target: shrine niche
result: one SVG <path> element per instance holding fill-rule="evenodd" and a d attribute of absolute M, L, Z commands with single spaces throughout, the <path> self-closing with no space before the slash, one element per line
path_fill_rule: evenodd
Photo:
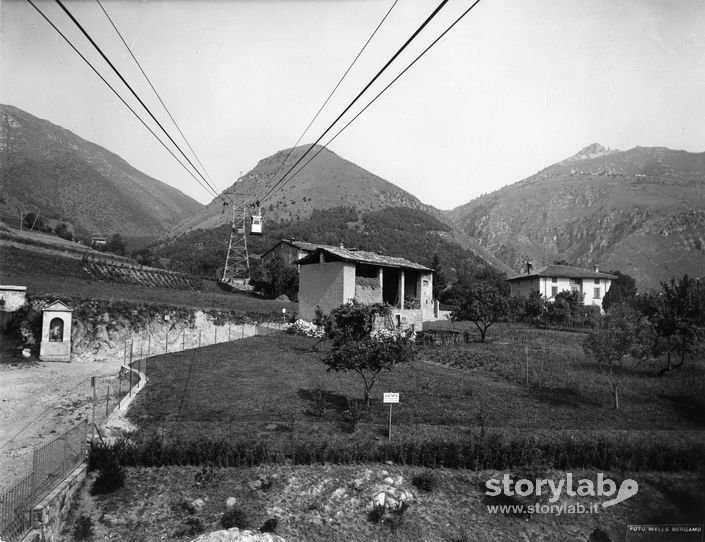
<path fill-rule="evenodd" d="M 43 310 L 42 332 L 40 350 L 40 360 L 45 361 L 70 361 L 71 355 L 71 339 L 72 309 L 60 301 L 55 301 Z"/>

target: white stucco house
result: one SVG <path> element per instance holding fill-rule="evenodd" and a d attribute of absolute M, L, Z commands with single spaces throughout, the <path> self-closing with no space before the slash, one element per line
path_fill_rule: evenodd
<path fill-rule="evenodd" d="M 395 325 L 402 327 L 414 325 L 416 329 L 422 329 L 423 322 L 437 319 L 438 312 L 432 296 L 433 271 L 429 268 L 402 258 L 392 257 L 365 251 L 332 246 L 320 246 L 311 253 L 296 262 L 299 266 L 299 317 L 305 320 L 314 320 L 317 307 L 327 315 L 335 308 L 354 299 L 361 303 L 386 303 L 391 306 Z"/>
<path fill-rule="evenodd" d="M 596 265 L 592 271 L 571 266 L 552 264 L 533 270 L 531 264 L 527 263 L 526 272 L 507 279 L 511 287 L 510 297 L 528 297 L 532 291 L 539 291 L 547 301 L 552 301 L 561 291 L 577 291 L 583 294 L 583 301 L 585 306 L 597 306 L 601 308 L 604 295 L 609 291 L 612 281 L 618 279 L 616 275 L 600 272 Z"/>

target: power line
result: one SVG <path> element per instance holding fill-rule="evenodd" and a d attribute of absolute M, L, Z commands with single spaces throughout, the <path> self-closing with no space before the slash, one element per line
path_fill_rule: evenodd
<path fill-rule="evenodd" d="M 26 0 L 69 45 L 80 57 L 108 87 L 117 97 L 132 113 L 184 169 L 191 176 L 208 192 L 210 191 L 208 187 L 203 184 L 159 137 L 145 122 L 117 91 L 100 73 L 91 63 L 73 44 L 43 12 L 36 6 L 32 0 Z"/>
<path fill-rule="evenodd" d="M 142 106 L 171 142 L 196 172 L 217 196 L 223 199 L 196 167 L 155 116 L 114 65 L 80 23 L 66 7 L 61 0 L 55 0 L 55 1 L 89 41 L 111 68 L 118 77 Z"/>
<path fill-rule="evenodd" d="M 387 85 L 360 111 L 348 122 L 311 157 L 283 184 L 281 185 L 280 189 L 294 178 L 314 159 L 346 129 L 402 76 L 439 41 L 457 24 L 481 1 L 477 0 L 466 10 L 440 35 L 425 49 L 401 72 Z"/>
<path fill-rule="evenodd" d="M 199 158 L 197 154 L 184 134 L 177 122 L 164 102 L 140 63 L 125 40 L 123 36 L 106 10 L 100 0 L 95 0 L 98 4 L 122 42 L 144 77 L 176 128 L 198 163 L 205 173 L 211 183 L 214 183 L 207 170 Z"/>
<path fill-rule="evenodd" d="M 407 47 L 446 4 L 449 0 L 442 0 L 435 9 L 420 26 L 406 41 L 394 55 L 387 62 L 372 79 L 333 122 L 329 126 L 309 148 L 272 188 L 266 193 L 262 200 L 266 199 L 284 180 L 287 176 L 308 154 L 359 99 L 367 90 L 382 74 L 389 66 Z"/>
<path fill-rule="evenodd" d="M 364 44 L 326 99 L 320 107 L 312 119 L 308 124 L 297 140 L 293 147 L 290 148 L 284 160 L 275 173 L 273 177 L 276 178 L 285 166 L 293 151 L 298 145 L 330 100 L 348 74 L 367 47 L 398 2 L 398 0 L 394 0 L 393 3 Z"/>

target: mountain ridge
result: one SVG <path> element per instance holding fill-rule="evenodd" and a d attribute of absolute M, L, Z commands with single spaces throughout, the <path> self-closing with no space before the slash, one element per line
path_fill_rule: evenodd
<path fill-rule="evenodd" d="M 120 233 L 133 236 L 160 235 L 203 206 L 173 187 L 139 171 L 120 156 L 60 126 L 10 105 L 0 104 L 0 185 L 3 191 L 3 202 L 0 206 L 5 212 L 38 208 L 45 215 L 73 223 L 82 233 Z"/>
<path fill-rule="evenodd" d="M 527 178 L 448 211 L 446 216 L 466 234 L 519 272 L 526 260 L 534 261 L 535 266 L 563 258 L 586 268 L 597 262 L 602 269 L 620 270 L 635 277 L 640 288 L 658 287 L 659 282 L 685 273 L 696 275 L 705 266 L 705 153 L 692 153 L 660 147 L 635 147 L 627 151 L 618 151 L 590 145 L 572 157 L 552 165 Z"/>

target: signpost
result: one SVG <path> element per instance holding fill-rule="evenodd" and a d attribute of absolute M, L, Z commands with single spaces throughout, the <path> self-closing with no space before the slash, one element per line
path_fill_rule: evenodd
<path fill-rule="evenodd" d="M 395 403 L 399 403 L 399 392 L 385 392 L 383 395 L 383 403 L 389 403 L 389 417 L 388 438 L 391 443 L 392 412 L 392 405 Z"/>

